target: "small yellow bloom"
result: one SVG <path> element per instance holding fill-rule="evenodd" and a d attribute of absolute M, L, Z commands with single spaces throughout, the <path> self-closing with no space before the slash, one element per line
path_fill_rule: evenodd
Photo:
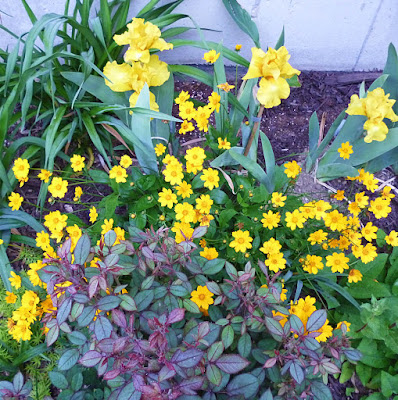
<path fill-rule="evenodd" d="M 204 181 L 204 186 L 212 190 L 215 188 L 219 187 L 219 179 L 218 171 L 214 169 L 210 168 L 203 170 L 203 174 L 200 177 L 201 180 Z"/>
<path fill-rule="evenodd" d="M 231 148 L 231 143 L 225 138 L 223 139 L 219 137 L 218 140 L 218 147 L 219 149 L 223 149 L 227 150 Z"/>
<path fill-rule="evenodd" d="M 19 289 L 21 286 L 21 277 L 18 275 L 13 271 L 11 271 L 9 280 L 11 284 L 15 289 Z"/>
<path fill-rule="evenodd" d="M 85 165 L 84 160 L 85 162 L 85 157 L 79 156 L 81 155 L 74 154 L 71 158 L 70 160 L 73 171 L 76 172 L 82 171 Z"/>
<path fill-rule="evenodd" d="M 346 254 L 342 253 L 339 253 L 335 252 L 331 255 L 326 256 L 326 261 L 327 259 L 326 266 L 332 267 L 331 268 L 332 272 L 334 273 L 338 272 L 343 274 L 344 270 L 349 268 L 348 264 L 349 260 L 350 259 L 344 255 Z"/>
<path fill-rule="evenodd" d="M 385 238 L 386 243 L 394 247 L 397 247 L 398 245 L 398 233 L 394 230 L 392 230 Z"/>
<path fill-rule="evenodd" d="M 126 169 L 119 165 L 118 166 L 114 166 L 109 172 L 109 176 L 111 179 L 115 179 L 117 183 L 124 183 L 126 182 L 127 174 Z"/>
<path fill-rule="evenodd" d="M 91 223 L 93 223 L 97 220 L 98 216 L 98 214 L 96 209 L 94 206 L 90 208 L 89 213 L 89 219 Z"/>
<path fill-rule="evenodd" d="M 158 200 L 162 207 L 167 207 L 171 209 L 177 202 L 177 198 L 176 194 L 173 193 L 171 189 L 169 189 L 163 188 L 161 192 L 159 192 L 159 198 Z"/>
<path fill-rule="evenodd" d="M 36 246 L 40 248 L 45 252 L 50 245 L 50 236 L 47 232 L 43 231 L 36 233 Z"/>
<path fill-rule="evenodd" d="M 75 189 L 74 199 L 73 199 L 75 202 L 80 201 L 81 195 L 82 197 L 83 192 L 82 188 L 79 186 L 78 185 Z"/>
<path fill-rule="evenodd" d="M 193 126 L 192 122 L 188 122 L 187 120 L 184 120 L 181 124 L 179 131 L 179 134 L 185 135 L 188 132 L 190 132 L 194 130 L 194 124 Z"/>
<path fill-rule="evenodd" d="M 110 220 L 104 219 L 104 223 L 105 224 L 101 225 L 102 230 L 101 233 L 103 235 L 107 233 L 108 231 L 112 230 L 114 221 L 113 219 L 108 219 Z"/>
<path fill-rule="evenodd" d="M 319 270 L 323 270 L 324 266 L 322 262 L 322 257 L 314 255 L 307 255 L 305 261 L 304 259 L 304 263 L 303 270 L 311 274 L 317 274 Z"/>
<path fill-rule="evenodd" d="M 198 286 L 196 291 L 192 291 L 191 296 L 192 296 L 190 300 L 194 302 L 197 305 L 205 310 L 208 310 L 209 306 L 210 305 L 214 303 L 213 296 L 215 295 L 209 291 L 207 287 L 208 286 Z"/>
<path fill-rule="evenodd" d="M 217 53 L 216 50 L 210 50 L 209 52 L 205 53 L 203 59 L 207 62 L 212 64 L 216 62 L 220 55 L 220 53 Z"/>
<path fill-rule="evenodd" d="M 187 183 L 186 181 L 183 181 L 179 184 L 181 185 L 176 186 L 177 194 L 178 195 L 183 197 L 181 198 L 189 198 L 192 193 L 193 195 L 192 185 Z"/>
<path fill-rule="evenodd" d="M 208 105 L 210 110 L 213 111 L 215 110 L 218 113 L 220 109 L 220 104 L 221 96 L 216 92 L 212 92 L 212 93 L 208 98 Z"/>
<path fill-rule="evenodd" d="M 195 214 L 194 207 L 190 204 L 186 202 L 182 203 L 178 203 L 174 208 L 174 209 L 176 213 L 176 220 L 180 221 L 183 223 L 189 223 L 194 221 Z"/>
<path fill-rule="evenodd" d="M 212 204 L 213 206 L 213 201 L 210 197 L 209 195 L 201 195 L 199 199 L 198 197 L 195 201 L 196 201 L 196 209 L 198 209 L 200 213 L 205 214 L 209 214 L 211 209 Z"/>
<path fill-rule="evenodd" d="M 11 207 L 12 211 L 14 211 L 18 210 L 21 206 L 24 199 L 20 194 L 14 192 L 13 191 L 9 197 L 8 196 L 9 202 L 9 207 Z"/>
<path fill-rule="evenodd" d="M 284 171 L 287 176 L 288 177 L 293 179 L 297 177 L 300 173 L 302 169 L 294 159 L 293 161 L 285 163 L 284 165 L 285 167 L 285 171 Z"/>
<path fill-rule="evenodd" d="M 338 150 L 339 153 L 341 158 L 345 159 L 349 159 L 351 154 L 353 153 L 352 145 L 347 141 L 347 142 L 341 144 L 341 146 Z"/>
<path fill-rule="evenodd" d="M 285 196 L 281 193 L 277 192 L 273 192 L 271 197 L 271 201 L 274 207 L 282 207 L 285 205 L 285 201 L 287 198 L 287 196 Z"/>
<path fill-rule="evenodd" d="M 229 92 L 236 87 L 233 85 L 229 85 L 228 82 L 225 82 L 225 83 L 217 85 L 217 88 L 221 89 L 226 92 L 228 93 Z"/>
<path fill-rule="evenodd" d="M 41 169 L 41 171 L 38 175 L 38 178 L 46 183 L 50 182 L 49 181 L 49 179 L 52 175 L 52 172 L 49 171 L 44 169 Z"/>
<path fill-rule="evenodd" d="M 17 296 L 13 293 L 12 292 L 6 291 L 6 295 L 5 299 L 8 304 L 14 304 L 16 301 L 17 300 Z"/>
<path fill-rule="evenodd" d="M 178 97 L 175 99 L 175 103 L 177 104 L 181 104 L 185 102 L 190 99 L 190 94 L 186 91 L 181 91 Z"/>
<path fill-rule="evenodd" d="M 165 147 L 162 143 L 158 143 L 154 148 L 156 156 L 158 156 L 158 157 L 162 155 L 163 155 L 166 150 L 166 145 Z"/>
<path fill-rule="evenodd" d="M 63 179 L 59 177 L 54 177 L 51 182 L 51 183 L 48 188 L 48 190 L 54 198 L 58 198 L 62 199 L 65 195 L 67 191 L 68 185 L 68 181 Z"/>
<path fill-rule="evenodd" d="M 232 232 L 232 237 L 233 235 L 234 239 L 229 245 L 231 247 L 237 252 L 240 252 L 245 253 L 247 249 L 253 248 L 251 243 L 253 239 L 250 235 L 249 231 L 245 230 L 247 231 L 237 230 L 239 231 Z"/>
<path fill-rule="evenodd" d="M 235 47 L 235 51 L 240 51 L 242 47 L 242 44 L 237 44 Z"/>
<path fill-rule="evenodd" d="M 355 269 L 351 269 L 348 276 L 348 282 L 350 283 L 354 282 L 355 283 L 362 280 L 362 276 L 363 276 L 361 272 Z"/>
<path fill-rule="evenodd" d="M 131 166 L 133 162 L 130 156 L 127 155 L 123 155 L 120 160 L 119 165 L 126 169 L 130 167 Z"/>
<path fill-rule="evenodd" d="M 200 255 L 208 260 L 212 260 L 217 258 L 219 254 L 215 248 L 214 247 L 208 248 L 209 247 L 204 247 L 203 251 L 200 252 Z"/>
<path fill-rule="evenodd" d="M 27 182 L 27 178 L 29 173 L 30 166 L 29 163 L 27 159 L 23 159 L 19 158 L 18 159 L 14 161 L 14 165 L 12 169 L 15 177 L 19 182 L 23 181 L 21 187 L 26 180 Z"/>
<path fill-rule="evenodd" d="M 332 197 L 337 200 L 340 201 L 342 201 L 344 198 L 344 190 L 337 190 L 336 195 L 335 193 Z"/>

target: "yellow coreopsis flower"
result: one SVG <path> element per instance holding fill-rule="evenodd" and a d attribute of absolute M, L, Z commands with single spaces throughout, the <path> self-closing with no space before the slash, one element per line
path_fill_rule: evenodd
<path fill-rule="evenodd" d="M 212 204 L 213 206 L 213 201 L 210 197 L 209 195 L 201 195 L 199 199 L 198 197 L 195 201 L 196 201 L 196 209 L 198 209 L 200 213 L 205 214 L 209 214 L 211 209 Z"/>
<path fill-rule="evenodd" d="M 51 232 L 56 231 L 61 231 L 66 227 L 67 223 L 67 215 L 62 215 L 59 210 L 52 212 L 51 212 L 45 216 L 45 220 L 44 224 Z"/>
<path fill-rule="evenodd" d="M 70 158 L 71 166 L 74 172 L 78 172 L 82 171 L 85 165 L 84 160 L 85 162 L 85 157 L 80 156 L 80 155 L 75 154 Z"/>
<path fill-rule="evenodd" d="M 372 240 L 377 238 L 377 235 L 378 227 L 375 226 L 371 223 L 373 222 L 368 222 L 363 228 L 361 231 L 362 236 L 369 242 L 373 241 Z"/>
<path fill-rule="evenodd" d="M 98 213 L 95 207 L 94 206 L 90 208 L 89 213 L 89 220 L 92 224 L 93 223 L 97 220 L 98 216 Z"/>
<path fill-rule="evenodd" d="M 179 105 L 179 115 L 183 120 L 190 121 L 190 120 L 195 118 L 196 112 L 196 110 L 194 106 L 194 103 L 190 101 L 185 101 Z"/>
<path fill-rule="evenodd" d="M 119 165 L 126 169 L 130 167 L 132 165 L 133 161 L 130 156 L 127 155 L 123 155 L 120 160 L 119 163 Z"/>
<path fill-rule="evenodd" d="M 359 281 L 361 281 L 363 276 L 361 272 L 360 271 L 355 269 L 351 269 L 348 276 L 348 282 L 351 283 L 353 282 L 356 283 Z"/>
<path fill-rule="evenodd" d="M 235 51 L 240 51 L 242 47 L 242 44 L 237 44 L 235 47 Z"/>
<path fill-rule="evenodd" d="M 24 186 L 22 185 L 27 181 L 30 167 L 29 163 L 27 159 L 23 159 L 19 158 L 14 161 L 14 165 L 12 169 L 15 177 L 20 183 L 20 186 Z"/>
<path fill-rule="evenodd" d="M 178 195 L 183 197 L 181 198 L 189 198 L 192 193 L 193 195 L 192 185 L 187 183 L 186 181 L 182 181 L 180 185 L 176 186 L 177 194 Z"/>
<path fill-rule="evenodd" d="M 294 179 L 295 178 L 299 175 L 302 169 L 294 159 L 293 161 L 285 163 L 284 165 L 285 169 L 284 173 L 288 176 L 287 177 Z"/>
<path fill-rule="evenodd" d="M 307 240 L 308 241 L 309 241 L 311 245 L 320 244 L 325 241 L 327 237 L 327 233 L 320 229 L 310 234 Z"/>
<path fill-rule="evenodd" d="M 44 169 L 41 169 L 41 172 L 38 174 L 38 178 L 46 183 L 48 183 L 49 179 L 52 175 L 52 172 L 49 171 Z"/>
<path fill-rule="evenodd" d="M 108 220 L 106 219 L 104 219 L 104 223 L 105 224 L 101 225 L 102 230 L 101 233 L 103 235 L 107 233 L 108 231 L 112 230 L 114 221 L 112 218 Z"/>
<path fill-rule="evenodd" d="M 274 254 L 279 253 L 282 247 L 279 241 L 273 238 L 272 238 L 267 241 L 263 243 L 263 245 L 259 250 L 265 254 Z"/>
<path fill-rule="evenodd" d="M 348 141 L 346 142 L 341 144 L 341 146 L 338 150 L 339 153 L 341 158 L 345 159 L 349 159 L 351 154 L 353 153 L 353 151 L 352 147 Z"/>
<path fill-rule="evenodd" d="M 59 177 L 54 177 L 51 182 L 51 183 L 48 188 L 48 190 L 54 198 L 58 198 L 62 199 L 65 195 L 67 191 L 68 185 L 68 181 L 63 179 Z"/>
<path fill-rule="evenodd" d="M 43 231 L 36 233 L 36 246 L 40 248 L 45 252 L 50 245 L 50 236 L 47 232 Z"/>
<path fill-rule="evenodd" d="M 11 277 L 9 279 L 10 282 L 12 287 L 16 288 L 14 289 L 19 289 L 21 286 L 21 277 L 18 275 L 13 271 L 10 272 Z"/>
<path fill-rule="evenodd" d="M 251 243 L 253 239 L 250 235 L 249 231 L 245 230 L 247 231 L 237 230 L 239 231 L 232 232 L 232 237 L 233 235 L 234 239 L 229 245 L 231 247 L 237 252 L 240 252 L 245 253 L 247 249 L 253 248 Z"/>
<path fill-rule="evenodd" d="M 207 287 L 208 286 L 198 286 L 197 289 L 191 292 L 191 296 L 192 296 L 190 300 L 194 302 L 199 307 L 205 310 L 208 310 L 209 306 L 210 305 L 214 303 L 213 297 L 215 295 L 209 291 Z"/>
<path fill-rule="evenodd" d="M 276 253 L 268 253 L 267 258 L 264 262 L 266 266 L 267 265 L 270 270 L 276 273 L 280 270 L 282 270 L 286 268 L 286 260 L 284 257 L 283 253 L 279 252 L 274 252 Z"/>
<path fill-rule="evenodd" d="M 6 303 L 11 304 L 15 304 L 16 300 L 17 300 L 17 296 L 13 293 L 8 291 L 6 291 L 6 298 L 5 296 Z"/>
<path fill-rule="evenodd" d="M 285 218 L 286 226 L 292 230 L 294 230 L 297 228 L 303 228 L 304 224 L 306 220 L 305 216 L 298 210 L 294 210 L 293 212 L 286 212 Z"/>
<path fill-rule="evenodd" d="M 274 213 L 273 211 L 269 210 L 268 213 L 263 213 L 263 219 L 261 219 L 263 226 L 264 227 L 271 230 L 277 227 L 280 221 L 280 219 L 281 217 L 279 212 Z"/>
<path fill-rule="evenodd" d="M 194 211 L 194 207 L 190 204 L 186 202 L 182 203 L 180 203 L 176 204 L 174 208 L 176 215 L 176 220 L 180 221 L 183 223 L 189 223 L 194 221 L 195 212 Z"/>
<path fill-rule="evenodd" d="M 200 252 L 200 255 L 208 260 L 212 260 L 217 258 L 219 254 L 215 248 L 214 247 L 208 248 L 209 247 L 204 247 L 203 251 Z"/>
<path fill-rule="evenodd" d="M 177 204 L 177 198 L 176 194 L 173 193 L 171 189 L 169 189 L 163 188 L 161 192 L 159 192 L 159 198 L 158 200 L 162 207 L 164 207 L 173 208 L 174 204 Z"/>
<path fill-rule="evenodd" d="M 185 135 L 188 132 L 190 132 L 194 130 L 194 124 L 193 126 L 192 122 L 188 122 L 187 120 L 184 120 L 181 124 L 179 131 L 179 134 Z"/>
<path fill-rule="evenodd" d="M 371 201 L 368 210 L 372 212 L 377 219 L 386 218 L 391 211 L 390 202 L 390 200 L 385 200 L 381 198 L 375 198 L 377 199 Z"/>
<path fill-rule="evenodd" d="M 126 169 L 118 165 L 119 166 L 114 166 L 109 172 L 109 176 L 111 179 L 115 179 L 117 183 L 124 183 L 126 182 L 127 174 Z"/>
<path fill-rule="evenodd" d="M 220 104 L 221 96 L 217 93 L 216 92 L 212 92 L 212 93 L 208 98 L 208 103 L 210 110 L 214 111 L 214 110 L 218 113 L 220 109 Z"/>
<path fill-rule="evenodd" d="M 161 32 L 159 28 L 150 22 L 145 22 L 145 20 L 141 18 L 133 18 L 132 22 L 127 25 L 127 31 L 119 35 L 114 35 L 113 39 L 119 46 L 128 45 L 129 47 L 124 56 L 125 62 L 131 62 L 140 61 L 144 63 L 148 63 L 150 59 L 150 49 L 157 49 L 161 51 L 173 49 L 173 45 L 161 38 Z"/>
<path fill-rule="evenodd" d="M 319 270 L 323 270 L 324 266 L 322 262 L 322 257 L 314 255 L 307 255 L 304 261 L 304 263 L 303 270 L 311 274 L 317 274 Z"/>
<path fill-rule="evenodd" d="M 212 64 L 216 62 L 220 55 L 220 53 L 217 53 L 216 50 L 213 49 L 208 52 L 205 53 L 203 57 L 203 61 L 204 60 L 207 62 Z"/>
<path fill-rule="evenodd" d="M 180 243 L 187 240 L 190 240 L 194 231 L 194 230 L 190 225 L 189 223 L 177 222 L 176 222 L 171 230 L 176 233 L 175 239 L 176 243 Z"/>
<path fill-rule="evenodd" d="M 344 255 L 346 254 L 343 253 L 339 253 L 335 252 L 331 255 L 326 256 L 326 266 L 331 267 L 332 272 L 334 273 L 338 272 L 343 274 L 344 270 L 349 268 L 348 263 L 349 262 L 349 258 Z"/>
<path fill-rule="evenodd" d="M 74 199 L 73 199 L 75 202 L 80 201 L 81 195 L 82 197 L 83 192 L 82 188 L 79 186 L 78 186 L 75 188 Z"/>
<path fill-rule="evenodd" d="M 219 149 L 223 149 L 227 150 L 231 148 L 231 144 L 227 139 L 226 137 L 223 139 L 219 137 L 218 140 L 218 147 Z"/>
<path fill-rule="evenodd" d="M 190 94 L 186 91 L 181 91 L 178 97 L 175 99 L 175 103 L 177 104 L 181 104 L 185 102 L 190 99 Z"/>
<path fill-rule="evenodd" d="M 182 164 L 181 163 L 177 161 L 178 162 L 174 162 L 167 164 L 166 168 L 162 171 L 165 181 L 168 182 L 172 185 L 180 185 L 184 177 Z"/>
<path fill-rule="evenodd" d="M 228 93 L 229 92 L 236 87 L 233 85 L 229 85 L 229 83 L 227 82 L 222 84 L 217 85 L 217 88 L 221 89 L 226 92 Z"/>
<path fill-rule="evenodd" d="M 394 230 L 392 230 L 385 238 L 386 243 L 394 247 L 397 247 L 398 245 L 398 233 Z"/>
<path fill-rule="evenodd" d="M 202 174 L 200 177 L 201 180 L 204 181 L 204 187 L 206 187 L 210 190 L 212 190 L 215 188 L 219 187 L 219 176 L 218 171 L 212 168 L 206 168 L 208 169 L 204 169 Z"/>
<path fill-rule="evenodd" d="M 9 207 L 11 207 L 12 211 L 14 211 L 18 210 L 21 206 L 24 199 L 20 194 L 14 192 L 13 191 L 9 197 L 8 196 L 9 203 Z"/>
<path fill-rule="evenodd" d="M 166 145 L 165 147 L 162 143 L 158 143 L 154 148 L 156 156 L 158 156 L 158 157 L 162 155 L 163 155 L 166 150 Z"/>
<path fill-rule="evenodd" d="M 282 207 L 285 205 L 285 201 L 287 198 L 287 196 L 285 196 L 281 193 L 277 192 L 273 192 L 271 197 L 271 201 L 274 207 Z"/>

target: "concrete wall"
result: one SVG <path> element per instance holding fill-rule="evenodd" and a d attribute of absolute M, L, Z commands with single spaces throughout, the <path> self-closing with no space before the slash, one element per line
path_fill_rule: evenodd
<path fill-rule="evenodd" d="M 383 68 L 386 59 L 388 46 L 391 41 L 398 47 L 398 0 L 240 0 L 241 5 L 246 8 L 258 25 L 262 47 L 275 45 L 283 26 L 285 27 L 285 44 L 292 55 L 291 64 L 297 68 L 305 70 L 370 70 Z M 250 58 L 252 42 L 235 24 L 225 9 L 221 0 L 186 0 L 175 11 L 191 15 L 201 27 L 213 29 L 220 32 L 205 32 L 206 39 L 216 41 L 223 41 L 224 45 L 232 48 L 238 43 L 243 44 L 242 55 Z M 0 0 L 0 9 L 1 23 L 16 33 L 21 34 L 28 31 L 31 25 L 19 0 Z M 168 62 L 179 63 L 202 63 L 203 50 L 182 48 L 162 54 L 162 59 Z M 27 0 L 34 12 L 39 16 L 49 12 L 62 13 L 65 0 Z M 0 32 L 0 47 L 3 48 L 14 43 L 6 33 Z M 132 16 L 147 3 L 147 0 L 132 0 Z M 185 34 L 183 38 L 200 39 L 194 28 L 191 32 Z M 180 25 L 193 26 L 190 21 L 176 23 Z M 159 5 L 165 4 L 171 0 L 160 0 Z"/>

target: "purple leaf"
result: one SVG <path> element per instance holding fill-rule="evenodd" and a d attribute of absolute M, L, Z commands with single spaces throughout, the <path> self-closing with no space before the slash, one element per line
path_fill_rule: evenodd
<path fill-rule="evenodd" d="M 281 337 L 285 334 L 283 334 L 283 329 L 280 323 L 274 319 L 272 318 L 266 317 L 265 319 L 266 325 L 270 333 Z"/>
<path fill-rule="evenodd" d="M 176 308 L 178 309 L 173 309 L 170 313 L 167 319 L 167 324 L 172 324 L 180 321 L 184 318 L 185 314 L 185 309 L 181 308 Z"/>
<path fill-rule="evenodd" d="M 217 359 L 215 363 L 218 368 L 227 373 L 230 374 L 238 373 L 239 372 L 245 368 L 250 364 L 249 361 L 238 355 L 230 354 L 226 355 L 223 355 Z"/>
<path fill-rule="evenodd" d="M 307 331 L 309 332 L 316 331 L 322 327 L 326 322 L 327 315 L 325 310 L 315 310 L 308 319 L 306 326 Z"/>
<path fill-rule="evenodd" d="M 69 298 L 66 298 L 59 307 L 57 311 L 57 316 L 56 318 L 59 325 L 66 321 L 70 314 L 70 313 L 72 306 L 72 300 L 69 296 Z"/>
<path fill-rule="evenodd" d="M 121 299 L 117 296 L 111 295 L 107 295 L 99 300 L 97 304 L 97 307 L 101 310 L 105 311 L 109 311 L 118 307 L 121 302 Z"/>
<path fill-rule="evenodd" d="M 171 360 L 171 362 L 177 365 L 182 368 L 190 368 L 194 367 L 201 361 L 203 356 L 203 352 L 201 350 L 197 349 L 189 349 L 184 352 L 183 352 L 179 349 L 178 349 L 173 356 Z"/>
<path fill-rule="evenodd" d="M 80 358 L 79 363 L 86 367 L 93 367 L 99 363 L 102 358 L 102 356 L 99 352 L 92 350 L 91 350 L 84 354 L 82 358 Z"/>
<path fill-rule="evenodd" d="M 271 358 L 267 360 L 263 366 L 263 368 L 272 368 L 276 363 L 277 359 L 275 358 Z"/>
<path fill-rule="evenodd" d="M 106 372 L 103 378 L 105 380 L 110 380 L 114 379 L 118 376 L 120 375 L 121 371 L 122 370 L 116 369 L 114 370 L 113 370 Z"/>
<path fill-rule="evenodd" d="M 98 276 L 93 276 L 90 280 L 90 282 L 88 288 L 88 293 L 90 298 L 92 298 L 95 294 L 97 290 L 98 286 Z"/>
<path fill-rule="evenodd" d="M 189 395 L 196 395 L 196 391 L 200 389 L 202 387 L 203 383 L 203 377 L 195 376 L 197 377 L 192 377 L 188 379 L 183 380 L 178 386 L 178 389 L 183 393 Z"/>
<path fill-rule="evenodd" d="M 51 327 L 47 333 L 46 338 L 46 342 L 48 347 L 52 345 L 58 338 L 59 334 L 59 329 L 58 325 L 53 325 L 55 326 Z"/>
<path fill-rule="evenodd" d="M 209 362 L 213 362 L 217 360 L 222 354 L 224 350 L 224 346 L 222 342 L 220 341 L 213 343 L 210 347 L 207 352 L 208 360 Z"/>
<path fill-rule="evenodd" d="M 112 312 L 112 321 L 118 326 L 124 329 L 126 329 L 127 325 L 127 321 L 125 316 L 123 312 L 122 311 L 117 309 L 113 309 Z"/>
<path fill-rule="evenodd" d="M 98 340 L 103 340 L 101 339 L 109 338 L 113 330 L 113 328 L 111 322 L 105 316 L 99 315 L 95 321 L 94 324 L 94 332 Z"/>
<path fill-rule="evenodd" d="M 292 362 L 289 368 L 289 370 L 290 374 L 295 381 L 299 384 L 303 382 L 304 378 L 304 373 L 302 367 L 296 362 Z"/>
<path fill-rule="evenodd" d="M 175 371 L 170 369 L 166 366 L 164 366 L 160 371 L 158 376 L 159 382 L 173 378 L 176 374 L 176 372 Z"/>
<path fill-rule="evenodd" d="M 222 380 L 222 374 L 219 368 L 213 364 L 208 364 L 206 368 L 206 375 L 209 381 L 213 384 L 217 386 L 219 386 Z"/>

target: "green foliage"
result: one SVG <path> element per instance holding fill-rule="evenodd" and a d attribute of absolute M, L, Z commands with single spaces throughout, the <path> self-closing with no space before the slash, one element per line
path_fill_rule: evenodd
<path fill-rule="evenodd" d="M 317 160 L 316 175 L 321 181 L 325 181 L 341 177 L 352 176 L 354 171 L 364 166 L 368 172 L 373 173 L 390 166 L 396 169 L 398 153 L 398 133 L 397 122 L 392 122 L 388 119 L 384 119 L 389 131 L 387 137 L 381 141 L 374 140 L 370 143 L 364 142 L 364 130 L 363 125 L 366 120 L 364 116 L 354 115 L 348 115 L 346 119 L 344 110 L 336 119 L 324 137 L 320 129 L 316 113 L 312 115 L 309 124 L 309 152 L 306 163 L 307 172 L 314 168 Z M 397 102 L 398 62 L 396 50 L 393 44 L 389 44 L 388 57 L 383 73 L 370 87 L 368 92 L 380 87 L 386 94 L 390 94 L 390 99 L 394 100 L 393 110 L 397 113 Z M 347 159 L 340 158 L 338 151 L 341 145 L 348 141 L 352 146 L 353 154 Z M 366 97 L 365 91 L 363 86 L 360 92 L 360 98 Z"/>
<path fill-rule="evenodd" d="M 367 272 L 365 272 L 368 278 L 349 290 L 355 298 L 362 300 L 359 310 L 350 309 L 348 313 L 338 314 L 338 318 L 345 318 L 352 322 L 349 335 L 352 339 L 354 346 L 362 352 L 363 356 L 354 368 L 346 369 L 346 373 L 340 379 L 345 382 L 355 372 L 363 384 L 370 389 L 382 391 L 378 395 L 380 399 L 388 399 L 394 394 L 398 394 L 397 382 L 398 378 L 397 372 L 398 330 L 396 323 L 398 316 L 398 250 L 396 246 L 390 255 L 384 254 L 373 262 L 366 265 Z M 365 266 L 358 266 L 362 271 Z M 367 399 L 374 399 L 370 395 Z"/>

